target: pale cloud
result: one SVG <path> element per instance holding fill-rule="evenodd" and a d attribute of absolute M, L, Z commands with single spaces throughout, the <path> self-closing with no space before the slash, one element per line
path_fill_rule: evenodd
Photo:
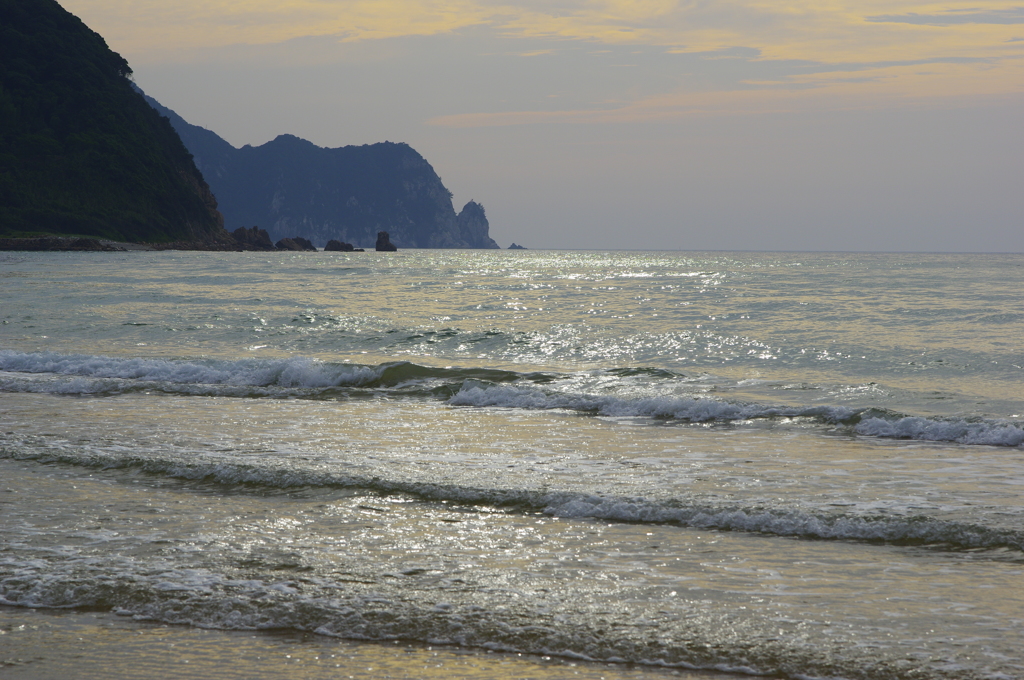
<path fill-rule="evenodd" d="M 142 0 L 64 0 L 63 6 L 105 36 L 115 49 L 142 55 L 151 50 L 185 50 L 241 44 L 277 43 L 304 37 L 331 35 L 343 40 L 384 38 L 408 35 L 428 35 L 456 30 L 461 27 L 487 22 L 494 15 L 493 10 L 473 0 L 278 0 L 182 0 L 172 3 Z"/>
<path fill-rule="evenodd" d="M 64 5 L 105 36 L 110 44 L 136 64 L 233 46 L 298 45 L 315 37 L 348 46 L 416 36 L 446 36 L 470 29 L 489 30 L 494 51 L 525 58 L 558 56 L 558 45 L 570 41 L 593 46 L 657 48 L 665 54 L 700 54 L 705 60 L 733 60 L 750 72 L 720 85 L 749 99 L 749 89 L 847 89 L 861 96 L 871 91 L 883 95 L 896 84 L 908 97 L 976 94 L 980 83 L 986 94 L 1020 92 L 1022 80 L 1018 62 L 1024 53 L 1019 34 L 1024 6 L 997 0 L 977 0 L 941 3 L 901 0 L 558 0 L 509 2 L 483 0 L 180 0 L 172 4 L 151 0 L 65 0 Z M 546 120 L 556 114 L 549 112 L 467 114 L 468 118 L 435 117 L 433 123 L 472 120 Z M 765 76 L 759 64 L 805 63 L 811 66 Z M 564 119 L 603 118 L 611 115 L 598 108 L 559 113 Z M 903 65 L 944 62 L 947 66 L 924 74 Z M 529 50 L 503 46 L 523 39 L 532 42 Z M 838 75 L 850 64 L 860 64 L 855 75 Z M 629 105 L 645 109 L 647 100 L 634 98 Z"/>
<path fill-rule="evenodd" d="M 863 57 L 886 50 L 898 35 L 901 43 L 928 47 L 932 34 L 954 43 L 979 44 L 1013 30 L 1012 25 L 1024 23 L 1024 6 L 997 1 L 944 4 L 871 0 L 838 2 L 743 0 L 565 0 L 545 2 L 489 2 L 485 0 L 345 0 L 180 0 L 172 4 L 153 0 L 65 0 L 64 5 L 128 51 L 282 41 L 307 36 L 333 35 L 349 40 L 443 33 L 474 25 L 489 24 L 505 35 L 580 39 L 599 42 L 659 45 L 695 51 L 710 51 L 738 45 L 754 46 L 772 58 L 811 58 L 822 61 L 855 52 Z M 967 40 L 954 38 L 948 27 L 974 25 Z"/>
<path fill-rule="evenodd" d="M 867 17 L 868 21 L 879 22 L 906 23 L 928 25 L 985 24 L 1024 24 L 1024 6 L 1004 9 L 995 9 L 988 11 L 978 11 L 974 9 L 965 9 L 949 10 L 934 14 L 925 14 L 911 13 L 899 15 L 884 15 Z"/>
<path fill-rule="evenodd" d="M 791 75 L 777 80 L 743 81 L 750 88 L 725 91 L 681 91 L 645 98 L 618 106 L 568 110 L 518 111 L 458 114 L 434 117 L 427 123 L 434 126 L 456 128 L 495 127 L 537 124 L 622 124 L 666 121 L 685 118 L 751 114 L 866 110 L 882 107 L 897 109 L 926 108 L 940 98 L 946 106 L 973 106 L 985 103 L 997 104 L 1024 93 L 1024 60 L 1018 60 L 1008 72 L 970 62 L 927 62 L 928 70 L 921 70 L 922 62 L 906 64 L 851 65 L 833 70 Z M 1008 76 L 1016 81 L 1016 89 L 1008 89 L 1004 81 Z"/>

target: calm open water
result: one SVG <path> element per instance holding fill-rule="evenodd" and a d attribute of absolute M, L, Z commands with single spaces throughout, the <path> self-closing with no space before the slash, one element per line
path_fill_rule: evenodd
<path fill-rule="evenodd" d="M 208 628 L 201 645 L 210 673 L 232 676 L 240 658 L 271 658 L 283 645 L 310 658 L 345 648 L 350 671 L 370 657 L 390 677 L 423 677 L 426 650 L 478 650 L 475 656 L 452 654 L 438 677 L 645 677 L 694 670 L 794 678 L 1020 678 L 1024 668 L 1024 255 L 935 255 L 479 251 L 405 251 L 397 253 L 0 253 L 0 606 L 12 624 L 0 627 L 0 663 L 46 633 L 22 623 L 30 608 L 67 612 L 46 618 L 85 631 L 93 658 L 127 654 L 110 630 L 143 632 L 163 623 L 161 640 Z M 8 663 L 22 677 L 67 677 L 57 653 Z M 83 611 L 109 621 L 101 635 Z"/>

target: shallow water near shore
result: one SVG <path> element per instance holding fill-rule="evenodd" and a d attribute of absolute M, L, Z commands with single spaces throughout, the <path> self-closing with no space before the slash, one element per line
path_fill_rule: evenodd
<path fill-rule="evenodd" d="M 303 680 L 350 678 L 358 680 L 440 678 L 479 680 L 514 677 L 524 680 L 709 680 L 731 677 L 725 674 L 592 663 L 548 657 L 536 657 L 402 643 L 359 643 L 288 631 L 267 632 L 258 634 L 134 622 L 114 615 L 18 609 L 0 606 L 0 668 L 8 680 L 43 680 L 60 678 L 138 680 L 209 677 L 226 678 L 293 678 Z"/>
<path fill-rule="evenodd" d="M 46 635 L 116 640 L 123 663 L 164 664 L 183 646 L 211 677 L 243 677 L 263 658 L 308 678 L 329 670 L 328 654 L 343 655 L 353 677 L 419 677 L 426 666 L 456 677 L 697 677 L 740 673 L 792 678 L 1007 678 L 1024 676 L 1024 392 L 1023 256 L 405 251 L 400 253 L 38 253 L 0 256 L 5 299 L 0 328 L 0 598 L 8 631 L 0 643 L 28 650 Z M 9 667 L 23 676 L 71 663 L 63 653 L 40 652 L 42 661 Z M 49 633 L 23 634 L 32 616 L 51 622 Z"/>

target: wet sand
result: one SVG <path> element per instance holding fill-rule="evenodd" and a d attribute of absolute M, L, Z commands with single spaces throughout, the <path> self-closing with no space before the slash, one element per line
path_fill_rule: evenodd
<path fill-rule="evenodd" d="M 0 606 L 0 675 L 6 680 L 173 680 L 177 678 L 287 678 L 291 680 L 348 679 L 401 679 L 490 680 L 495 678 L 533 680 L 731 680 L 737 675 L 619 665 L 401 643 L 362 643 L 303 633 L 223 631 L 145 623 L 105 613 L 23 609 Z"/>

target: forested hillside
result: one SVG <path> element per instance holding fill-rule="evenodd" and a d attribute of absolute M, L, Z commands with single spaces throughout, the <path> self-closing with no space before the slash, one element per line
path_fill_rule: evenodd
<path fill-rule="evenodd" d="M 19 236 L 43 233 L 95 236 L 128 241 L 199 241 L 224 238 L 223 223 L 212 193 L 171 125 L 147 104 L 130 82 L 132 70 L 122 57 L 109 49 L 103 38 L 53 0 L 0 0 L 0 236 Z"/>

